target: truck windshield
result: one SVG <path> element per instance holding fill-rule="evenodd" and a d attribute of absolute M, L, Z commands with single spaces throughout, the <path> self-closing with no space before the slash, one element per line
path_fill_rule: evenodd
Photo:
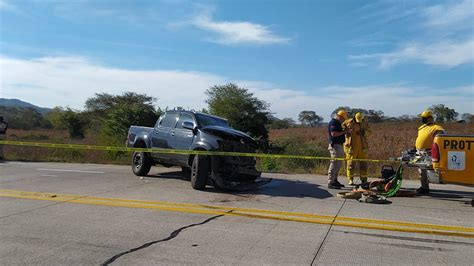
<path fill-rule="evenodd" d="M 223 127 L 230 128 L 230 125 L 224 119 L 220 119 L 215 117 L 208 116 L 200 114 L 195 114 L 196 118 L 200 127 L 213 126 L 218 126 Z"/>

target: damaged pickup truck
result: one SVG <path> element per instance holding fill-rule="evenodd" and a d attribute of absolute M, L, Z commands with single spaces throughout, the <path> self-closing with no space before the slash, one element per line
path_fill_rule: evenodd
<path fill-rule="evenodd" d="M 135 126 L 130 127 L 126 143 L 127 147 L 144 148 L 154 148 L 180 150 L 217 151 L 254 153 L 258 147 L 257 142 L 245 133 L 233 129 L 224 118 L 192 111 L 173 111 L 166 111 L 157 121 L 154 128 Z M 217 188 L 240 190 L 251 189 L 270 182 L 270 179 L 264 179 L 260 178 L 261 173 L 255 169 L 256 161 L 254 157 L 235 156 L 201 155 L 170 153 L 162 153 L 134 152 L 132 158 L 132 169 L 134 174 L 138 176 L 146 176 L 152 165 L 160 164 L 166 167 L 181 166 L 183 173 L 191 177 L 191 184 L 194 189 L 202 190 L 209 184 Z"/>

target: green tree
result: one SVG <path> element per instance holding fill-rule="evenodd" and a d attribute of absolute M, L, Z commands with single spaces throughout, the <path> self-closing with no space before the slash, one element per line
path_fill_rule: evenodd
<path fill-rule="evenodd" d="M 317 115 L 315 111 L 301 111 L 299 115 L 298 119 L 301 123 L 305 125 L 309 125 L 311 127 L 315 127 L 313 126 L 317 125 L 323 121 L 323 119 L 321 116 Z"/>
<path fill-rule="evenodd" d="M 61 118 L 65 110 L 61 107 L 54 107 L 53 110 L 46 114 L 46 118 L 51 124 L 54 129 L 66 129 L 66 127 Z"/>
<path fill-rule="evenodd" d="M 106 93 L 96 93 L 95 96 L 90 98 L 86 100 L 85 107 L 86 111 L 103 117 L 107 116 L 108 111 L 119 106 L 127 105 L 132 106 L 142 107 L 149 110 L 154 110 L 154 102 L 157 100 L 153 97 L 145 94 L 141 94 L 133 92 L 125 92 L 121 95 L 113 95 Z"/>
<path fill-rule="evenodd" d="M 405 114 L 406 115 L 399 116 L 398 119 L 400 122 L 405 122 L 418 121 L 419 119 L 418 117 Z"/>
<path fill-rule="evenodd" d="M 155 98 L 144 94 L 139 94 L 132 92 L 126 92 L 121 95 L 113 95 L 105 93 L 96 94 L 95 96 L 87 100 L 85 106 L 90 118 L 94 121 L 94 125 L 99 128 L 101 135 L 101 141 L 108 145 L 121 145 L 126 137 L 130 125 L 153 126 L 162 111 L 159 108 L 155 109 L 154 104 Z"/>
<path fill-rule="evenodd" d="M 368 110 L 366 115 L 365 113 L 366 118 L 367 116 L 367 121 L 370 123 L 379 123 L 383 122 L 386 118 L 383 111 L 379 110 Z"/>
<path fill-rule="evenodd" d="M 249 92 L 247 89 L 239 87 L 232 83 L 224 85 L 217 85 L 212 87 L 206 91 L 208 108 L 209 112 L 212 114 L 226 118 L 233 127 L 244 132 L 246 132 L 255 137 L 259 137 L 268 138 L 268 132 L 265 126 L 268 122 L 269 106 L 267 103 L 253 96 L 253 93 Z"/>
<path fill-rule="evenodd" d="M 9 124 L 10 129 L 11 128 L 29 130 L 37 128 L 50 128 L 51 124 L 43 116 L 38 110 L 30 107 L 20 107 L 4 106 L 0 106 L 0 113 Z"/>
<path fill-rule="evenodd" d="M 104 134 L 109 138 L 108 144 L 115 144 L 122 145 L 127 135 L 129 127 L 133 125 L 150 126 L 154 126 L 155 123 L 158 117 L 153 109 L 149 110 L 143 109 L 143 106 L 134 106 L 120 105 L 108 111 L 103 127 L 101 131 Z"/>
<path fill-rule="evenodd" d="M 291 118 L 286 118 L 280 119 L 276 117 L 272 116 L 269 116 L 269 121 L 268 128 L 273 129 L 284 129 L 292 127 L 295 125 L 295 121 Z"/>
<path fill-rule="evenodd" d="M 67 130 L 68 128 L 70 138 L 84 138 L 85 136 L 85 131 L 89 122 L 85 115 L 81 112 L 77 112 L 69 108 L 68 108 L 63 112 L 62 111 L 61 116 L 60 120 Z"/>
<path fill-rule="evenodd" d="M 340 106 L 331 113 L 332 117 L 340 110 L 344 110 L 347 112 L 348 118 L 352 118 L 358 112 L 362 113 L 363 116 L 366 117 L 368 122 L 371 123 L 378 123 L 383 122 L 386 118 L 383 111 L 379 110 L 368 110 L 360 108 L 353 108 L 346 106 Z"/>
<path fill-rule="evenodd" d="M 442 122 L 453 121 L 457 119 L 458 114 L 455 110 L 445 106 L 444 104 L 435 104 L 437 105 L 433 105 L 428 109 L 432 110 L 433 113 L 437 122 Z"/>
<path fill-rule="evenodd" d="M 469 113 L 464 113 L 461 115 L 461 119 L 468 123 L 471 122 L 471 123 L 474 122 L 474 115 Z"/>

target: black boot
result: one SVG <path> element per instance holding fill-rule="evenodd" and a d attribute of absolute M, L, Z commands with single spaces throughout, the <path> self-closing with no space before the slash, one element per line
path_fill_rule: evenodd
<path fill-rule="evenodd" d="M 422 195 L 426 195 L 430 193 L 430 189 L 429 188 L 425 188 L 421 187 L 416 190 L 417 194 Z"/>

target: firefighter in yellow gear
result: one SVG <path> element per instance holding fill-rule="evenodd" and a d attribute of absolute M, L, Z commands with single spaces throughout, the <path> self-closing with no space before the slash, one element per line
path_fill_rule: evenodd
<path fill-rule="evenodd" d="M 366 159 L 367 155 L 368 145 L 367 138 L 370 133 L 370 129 L 367 121 L 360 112 L 355 114 L 353 118 L 346 120 L 342 125 L 343 130 L 346 130 L 344 149 L 346 155 L 347 165 L 347 176 L 349 185 L 353 185 L 354 183 L 355 166 L 357 162 L 359 166 L 359 172 L 361 182 L 367 182 L 368 173 L 367 162 L 363 161 L 355 161 L 352 159 Z"/>
<path fill-rule="evenodd" d="M 421 119 L 423 124 L 418 128 L 418 135 L 416 139 L 415 146 L 417 150 L 431 150 L 433 141 L 435 136 L 440 133 L 444 133 L 444 128 L 441 126 L 434 123 L 433 116 L 432 112 L 430 110 L 426 110 L 420 114 Z"/>
<path fill-rule="evenodd" d="M 444 133 L 444 128 L 441 126 L 434 123 L 433 115 L 430 110 L 426 110 L 420 114 L 421 119 L 423 124 L 418 128 L 418 134 L 415 143 L 415 147 L 418 154 L 422 154 L 426 153 L 431 156 L 431 150 L 434 138 L 438 134 Z M 428 175 L 428 169 L 420 168 L 418 170 L 420 175 L 421 187 L 416 190 L 418 194 L 430 194 Z"/>

